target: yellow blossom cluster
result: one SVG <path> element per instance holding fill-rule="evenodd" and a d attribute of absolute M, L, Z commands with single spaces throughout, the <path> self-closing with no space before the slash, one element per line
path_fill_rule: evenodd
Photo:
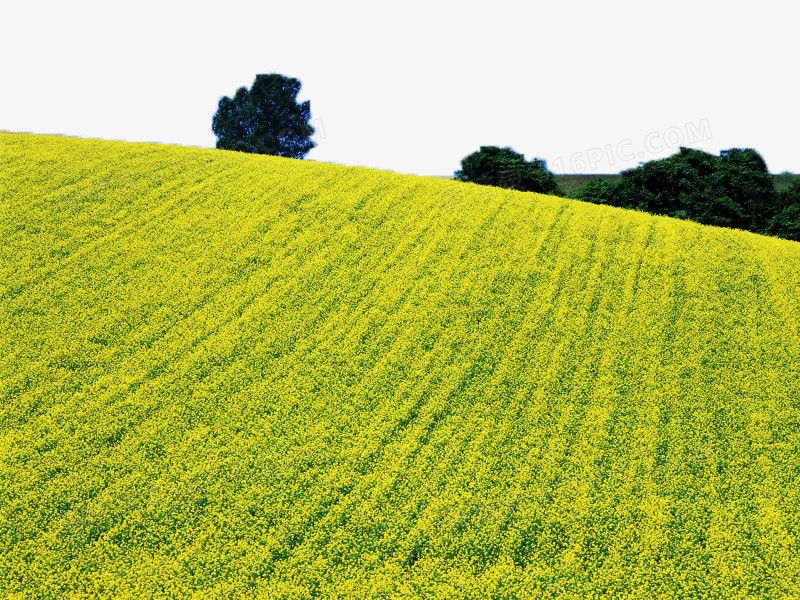
<path fill-rule="evenodd" d="M 358 168 L 204 149 L 0 132 L 0 595 L 10 597 L 265 597 L 270 598 L 797 597 L 800 593 L 800 244 L 559 198 Z"/>

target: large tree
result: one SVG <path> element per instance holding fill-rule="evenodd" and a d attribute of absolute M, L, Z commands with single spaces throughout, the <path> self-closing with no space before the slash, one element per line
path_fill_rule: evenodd
<path fill-rule="evenodd" d="M 558 194 L 558 187 L 554 176 L 548 169 L 544 160 L 536 158 L 530 161 L 526 161 L 524 156 L 509 147 L 481 146 L 479 150 L 469 155 L 462 160 L 461 167 L 454 175 L 457 180 L 524 191 L 529 191 L 550 194 Z"/>
<path fill-rule="evenodd" d="M 315 130 L 310 124 L 310 101 L 298 103 L 296 99 L 301 87 L 299 80 L 278 74 L 258 74 L 250 90 L 245 87 L 240 87 L 232 98 L 226 96 L 220 99 L 217 111 L 213 118 L 212 128 L 217 138 L 216 148 L 222 149 L 295 158 L 303 158 L 316 144 L 310 139 Z"/>

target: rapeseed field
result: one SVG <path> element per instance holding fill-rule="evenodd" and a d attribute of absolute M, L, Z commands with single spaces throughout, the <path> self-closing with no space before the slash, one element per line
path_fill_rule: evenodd
<path fill-rule="evenodd" d="M 800 591 L 800 244 L 564 199 L 366 169 L 194 148 L 0 132 L 0 595 L 8 597 L 264 597 L 269 598 L 796 597 Z"/>

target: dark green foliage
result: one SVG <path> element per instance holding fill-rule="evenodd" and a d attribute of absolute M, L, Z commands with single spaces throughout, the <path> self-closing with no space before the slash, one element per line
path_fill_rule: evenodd
<path fill-rule="evenodd" d="M 796 174 L 786 171 L 773 176 L 776 192 L 782 192 L 787 191 L 794 183 L 800 181 L 800 174 Z"/>
<path fill-rule="evenodd" d="M 455 178 L 460 181 L 469 182 L 511 189 L 549 194 L 558 194 L 558 187 L 554 176 L 548 169 L 544 160 L 536 158 L 530 161 L 526 161 L 523 155 L 508 147 L 502 148 L 494 146 L 481 146 L 480 150 L 469 155 L 462 160 L 462 168 L 455 173 Z"/>
<path fill-rule="evenodd" d="M 773 179 L 763 158 L 754 149 L 732 149 L 721 152 L 716 176 L 722 203 L 733 211 L 731 227 L 752 231 L 764 231 L 778 208 Z"/>
<path fill-rule="evenodd" d="M 691 220 L 706 224 L 780 235 L 792 222 L 792 202 L 775 192 L 774 178 L 769 173 L 765 160 L 753 149 L 737 149 L 724 150 L 717 156 L 696 149 L 682 148 L 678 153 L 667 158 L 648 162 L 622 173 L 617 181 L 594 181 L 583 188 L 578 195 L 579 199 Z M 785 210 L 787 214 L 776 221 L 777 215 Z"/>
<path fill-rule="evenodd" d="M 796 180 L 787 190 L 778 193 L 778 209 L 769 226 L 768 232 L 774 235 L 788 239 L 800 241 L 800 180 Z"/>
<path fill-rule="evenodd" d="M 614 204 L 615 200 L 615 191 L 617 187 L 615 182 L 610 181 L 599 178 L 595 178 L 578 190 L 576 194 L 577 198 L 582 200 L 589 201 L 601 204 Z"/>
<path fill-rule="evenodd" d="M 277 74 L 258 74 L 250 90 L 244 87 L 239 88 L 233 98 L 226 96 L 220 99 L 217 111 L 213 118 L 212 128 L 217 138 L 216 148 L 222 149 L 295 158 L 302 158 L 316 145 L 310 138 L 314 133 L 314 129 L 310 124 L 310 101 L 298 103 L 296 99 L 301 87 L 300 80 Z"/>

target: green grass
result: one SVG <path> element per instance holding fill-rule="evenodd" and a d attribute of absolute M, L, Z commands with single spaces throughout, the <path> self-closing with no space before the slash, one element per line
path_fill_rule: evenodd
<path fill-rule="evenodd" d="M 791 597 L 800 594 L 800 292 L 800 244 L 564 199 L 381 171 L 193 148 L 0 133 L 0 588 L 5 596 L 54 598 L 67 596 L 340 598 L 383 597 Z"/>
<path fill-rule="evenodd" d="M 556 175 L 556 180 L 560 191 L 567 197 L 575 197 L 582 188 L 595 179 L 600 179 L 606 181 L 614 181 L 621 177 L 617 174 L 566 174 L 564 175 Z"/>

